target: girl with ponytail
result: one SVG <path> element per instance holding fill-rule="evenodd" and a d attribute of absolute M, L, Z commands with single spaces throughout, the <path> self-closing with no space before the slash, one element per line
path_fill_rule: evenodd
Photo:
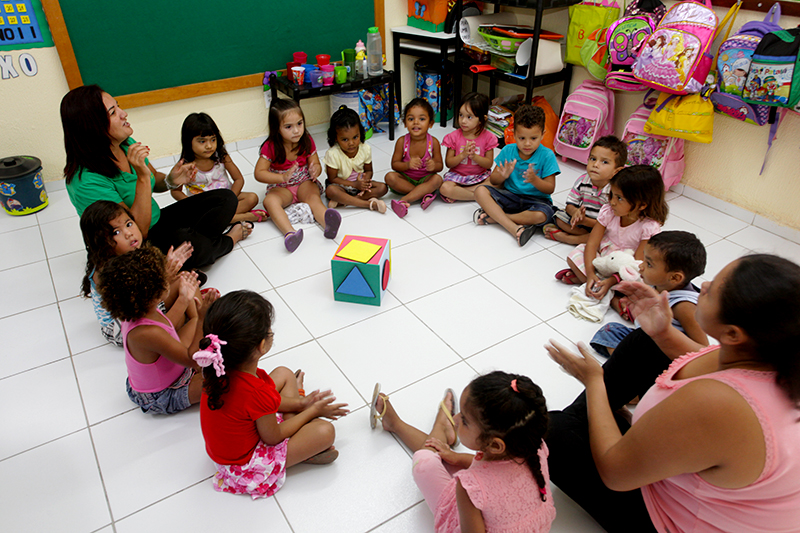
<path fill-rule="evenodd" d="M 547 463 L 548 451 L 543 440 L 548 426 L 547 406 L 541 388 L 525 376 L 496 371 L 474 379 L 463 391 L 459 411 L 455 395 L 450 388 L 446 391 L 431 432 L 427 434 L 402 421 L 389 401 L 389 397 L 380 392 L 380 385 L 376 384 L 371 410 L 371 421 L 373 428 L 380 419 L 384 430 L 394 433 L 414 452 L 412 473 L 416 482 L 435 517 L 435 532 L 440 533 L 482 531 L 505 532 L 548 532 L 556 513 L 550 489 Z M 450 449 L 459 439 L 464 446 L 478 453 L 458 453 Z"/>
<path fill-rule="evenodd" d="M 338 458 L 338 451 L 333 446 L 335 431 L 332 424 L 320 418 L 336 419 L 347 414 L 346 404 L 336 403 L 331 391 L 314 391 L 306 395 L 302 388 L 303 373 L 279 366 L 269 374 L 258 366 L 259 360 L 272 348 L 274 307 L 260 295 L 251 291 L 236 291 L 223 296 L 210 307 L 203 323 L 203 338 L 193 358 L 202 369 L 204 378 L 200 413 L 202 430 L 208 454 L 217 467 L 213 482 L 216 491 L 250 495 L 254 499 L 271 496 L 284 484 L 287 467 L 298 463 L 327 464 Z"/>

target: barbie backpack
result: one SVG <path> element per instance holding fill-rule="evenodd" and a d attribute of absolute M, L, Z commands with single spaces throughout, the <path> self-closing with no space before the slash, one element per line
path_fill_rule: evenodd
<path fill-rule="evenodd" d="M 624 17 L 613 23 L 607 31 L 607 46 L 609 54 L 608 71 L 605 80 L 606 87 L 616 90 L 633 91 L 641 91 L 649 89 L 635 78 L 632 72 L 632 66 L 635 60 L 635 53 L 654 31 L 655 25 L 648 14 Z"/>
<path fill-rule="evenodd" d="M 614 134 L 614 94 L 600 81 L 587 79 L 578 86 L 567 98 L 558 124 L 554 147 L 556 152 L 561 155 L 564 162 L 567 158 L 586 164 L 590 153 L 591 147 L 599 137 Z"/>
<path fill-rule="evenodd" d="M 661 174 L 664 182 L 665 190 L 680 182 L 685 169 L 684 152 L 684 139 L 650 134 L 644 131 L 644 127 L 655 104 L 656 99 L 651 97 L 652 91 L 645 96 L 645 102 L 637 108 L 626 123 L 623 131 L 622 140 L 627 146 L 628 154 L 626 165 L 649 165 L 657 169 Z"/>
<path fill-rule="evenodd" d="M 762 126 L 768 122 L 769 106 L 748 103 L 741 100 L 746 78 L 749 72 L 753 54 L 758 45 L 767 33 L 782 29 L 778 24 L 781 15 L 780 4 L 775 3 L 763 21 L 754 21 L 744 24 L 736 34 L 723 42 L 719 49 L 717 63 L 717 90 L 712 93 L 710 97 L 717 111 L 743 121 Z"/>
<path fill-rule="evenodd" d="M 711 0 L 696 1 L 686 0 L 675 4 L 666 14 L 650 37 L 638 51 L 638 55 L 633 67 L 633 75 L 645 85 L 660 91 L 681 95 L 700 92 L 712 65 L 713 58 L 708 52 L 715 38 L 718 19 L 711 7 Z M 728 12 L 724 24 L 733 11 Z"/>

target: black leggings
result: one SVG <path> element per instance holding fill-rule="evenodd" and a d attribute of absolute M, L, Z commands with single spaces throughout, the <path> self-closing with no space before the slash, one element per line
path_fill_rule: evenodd
<path fill-rule="evenodd" d="M 613 491 L 605 486 L 598 473 L 591 453 L 585 390 L 573 403 L 562 411 L 551 411 L 549 428 L 546 440 L 550 453 L 548 461 L 551 480 L 590 514 L 602 526 L 609 532 L 651 532 L 655 530 L 645 506 L 640 489 L 626 492 Z M 656 379 L 669 365 L 671 361 L 642 329 L 636 329 L 625 338 L 604 365 L 604 379 L 611 407 L 620 430 L 624 434 L 630 427 L 627 421 L 616 414 L 617 410 L 638 396 L 642 396 L 652 386 Z"/>
<path fill-rule="evenodd" d="M 212 264 L 218 258 L 229 253 L 234 245 L 232 238 L 222 233 L 230 225 L 237 208 L 238 202 L 236 195 L 228 189 L 219 189 L 204 192 L 179 201 L 161 209 L 159 221 L 149 229 L 148 239 L 165 254 L 171 245 L 176 247 L 186 241 L 190 241 L 195 250 L 183 266 L 184 270 Z"/>

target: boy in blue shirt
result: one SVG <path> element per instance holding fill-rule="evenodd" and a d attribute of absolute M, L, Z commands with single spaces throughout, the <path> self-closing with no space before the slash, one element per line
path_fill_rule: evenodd
<path fill-rule="evenodd" d="M 496 223 L 501 225 L 523 246 L 529 241 L 536 228 L 552 222 L 555 211 L 550 194 L 555 190 L 555 177 L 560 171 L 555 155 L 551 149 L 541 145 L 545 124 L 545 116 L 542 108 L 523 104 L 514 115 L 514 132 L 516 143 L 505 146 L 495 159 L 496 166 L 489 178 L 494 187 L 482 186 L 475 191 L 475 199 L 481 207 L 474 213 L 473 220 L 477 225 Z"/>

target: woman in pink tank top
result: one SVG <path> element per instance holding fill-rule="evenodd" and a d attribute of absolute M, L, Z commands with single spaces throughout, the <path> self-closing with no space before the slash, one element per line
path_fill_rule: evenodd
<path fill-rule="evenodd" d="M 168 414 L 180 411 L 201 400 L 202 375 L 194 372 L 199 368 L 190 355 L 197 350 L 202 333 L 201 323 L 207 308 L 217 297 L 215 290 L 209 290 L 200 302 L 195 296 L 199 286 L 196 273 L 182 271 L 178 297 L 166 315 L 159 310 L 158 306 L 168 290 L 164 256 L 157 248 L 146 246 L 113 258 L 101 268 L 98 288 L 105 306 L 113 318 L 120 320 L 128 375 L 127 389 L 130 399 L 146 412 Z"/>
<path fill-rule="evenodd" d="M 606 516 L 599 520 L 608 530 L 627 525 L 631 531 L 687 532 L 796 531 L 800 520 L 800 305 L 800 266 L 783 258 L 764 254 L 743 257 L 726 266 L 712 281 L 703 284 L 696 311 L 697 321 L 706 333 L 720 344 L 702 349 L 671 326 L 671 312 L 665 295 L 641 284 L 625 283 L 621 287 L 630 297 L 642 328 L 673 362 L 641 400 L 629 429 L 623 434 L 609 404 L 602 368 L 584 345 L 580 345 L 581 358 L 553 341 L 546 347 L 552 358 L 587 387 L 585 399 L 593 472 L 581 472 L 583 480 L 598 476 L 610 491 L 603 496 L 603 506 L 620 517 L 616 523 Z M 567 424 L 559 428 L 559 412 L 551 413 L 551 450 Z M 625 517 L 635 515 L 649 517 L 648 523 L 626 524 Z M 632 492 L 638 493 L 642 510 L 630 506 Z M 570 486 L 573 480 L 564 477 L 562 486 Z"/>

